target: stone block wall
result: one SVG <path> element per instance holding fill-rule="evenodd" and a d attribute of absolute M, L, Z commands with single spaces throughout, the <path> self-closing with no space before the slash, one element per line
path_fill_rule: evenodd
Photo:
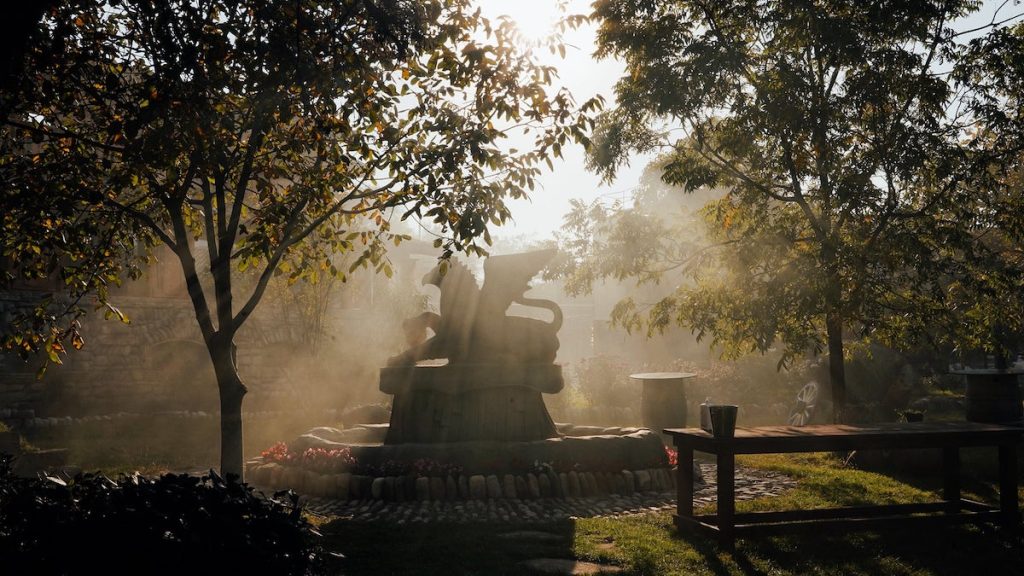
<path fill-rule="evenodd" d="M 84 319 L 82 332 L 87 345 L 80 351 L 70 351 L 62 366 L 51 366 L 42 380 L 35 378 L 40 360 L 23 361 L 14 354 L 0 354 L 0 407 L 10 411 L 32 411 L 37 416 L 76 416 L 125 412 L 143 413 L 180 410 L 217 411 L 217 391 L 212 369 L 190 302 L 176 298 L 121 297 L 117 303 L 130 320 L 130 324 L 104 319 L 98 312 Z M 290 367 L 301 360 L 297 352 L 301 326 L 280 321 L 282 316 L 256 313 L 243 328 L 237 339 L 239 369 L 249 390 L 246 402 L 246 410 L 286 409 L 290 403 L 300 403 L 304 384 L 290 379 Z M 0 320 L 9 321 L 19 308 L 39 297 L 39 292 L 0 292 Z"/>

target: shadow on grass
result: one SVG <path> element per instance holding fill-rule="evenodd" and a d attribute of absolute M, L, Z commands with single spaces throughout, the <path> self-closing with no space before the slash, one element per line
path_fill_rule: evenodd
<path fill-rule="evenodd" d="M 740 574 L 758 576 L 777 573 L 794 574 L 833 574 L 856 575 L 900 574 L 958 575 L 975 574 L 1024 574 L 1024 541 L 1020 532 L 1013 534 L 987 526 L 960 526 L 911 531 L 885 530 L 839 534 L 807 534 L 740 539 L 728 565 L 722 561 L 722 554 L 711 539 L 696 536 L 679 538 L 699 552 L 710 571 L 715 575 Z"/>
<path fill-rule="evenodd" d="M 327 549 L 344 554 L 345 558 L 338 563 L 342 573 L 348 575 L 375 575 L 406 574 L 429 575 L 484 574 L 532 574 L 521 562 L 537 558 L 553 558 L 572 559 L 575 534 L 575 522 L 568 520 L 552 523 L 463 524 L 441 523 L 397 525 L 393 523 L 360 523 L 338 520 L 320 526 Z M 527 533 L 517 538 L 509 538 L 513 533 Z"/>
<path fill-rule="evenodd" d="M 860 453 L 854 459 L 857 468 L 882 473 L 904 483 L 920 489 L 935 492 L 941 491 L 942 485 L 941 454 L 934 450 L 896 450 L 882 454 Z M 997 481 L 999 476 L 998 453 L 994 447 L 970 447 L 960 449 L 962 490 L 967 497 L 992 504 L 999 504 L 999 495 Z M 1017 462 L 1024 462 L 1024 442 L 1017 447 Z M 1018 465 L 1018 485 L 1024 485 L 1024 467 Z"/>
<path fill-rule="evenodd" d="M 728 576 L 737 574 L 737 570 L 733 569 L 733 564 L 739 569 L 738 573 L 753 576 L 765 576 L 770 573 L 756 567 L 748 556 L 740 550 L 727 555 L 732 562 L 726 563 L 722 557 L 728 554 L 720 551 L 716 541 L 711 538 L 693 534 L 684 534 L 676 532 L 672 539 L 679 544 L 691 547 L 701 556 L 708 570 L 716 576 Z"/>

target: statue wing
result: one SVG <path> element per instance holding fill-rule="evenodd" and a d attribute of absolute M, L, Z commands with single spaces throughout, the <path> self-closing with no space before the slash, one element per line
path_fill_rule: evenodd
<path fill-rule="evenodd" d="M 462 360 L 469 351 L 472 327 L 475 320 L 480 294 L 480 290 L 472 273 L 459 261 L 451 259 L 447 272 L 439 282 L 440 292 L 439 311 L 440 309 L 441 326 L 438 331 L 445 342 L 446 356 L 451 360 Z"/>
<path fill-rule="evenodd" d="M 538 251 L 516 254 L 493 256 L 487 259 L 484 264 L 485 278 L 480 294 L 481 308 L 491 312 L 504 314 L 513 301 L 520 300 L 528 289 L 530 280 L 540 272 L 556 253 L 555 248 Z"/>

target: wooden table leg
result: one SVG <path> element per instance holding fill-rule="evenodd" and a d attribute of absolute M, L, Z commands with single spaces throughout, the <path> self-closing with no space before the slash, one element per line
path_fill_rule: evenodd
<path fill-rule="evenodd" d="M 678 515 L 684 517 L 689 518 L 693 518 L 693 498 L 694 488 L 693 459 L 694 453 L 692 447 L 688 446 L 681 446 L 677 445 L 677 507 Z"/>
<path fill-rule="evenodd" d="M 735 539 L 734 531 L 735 523 L 735 454 L 729 449 L 721 449 L 717 455 L 717 520 L 719 531 L 719 546 L 726 550 L 733 550 Z"/>
<path fill-rule="evenodd" d="M 1001 523 L 1004 529 L 1017 530 L 1019 523 L 1019 508 L 1017 490 L 1017 465 L 1015 444 L 1002 444 L 998 446 L 999 458 L 1000 497 Z"/>
<path fill-rule="evenodd" d="M 945 447 L 943 450 L 943 498 L 947 503 L 947 511 L 953 513 L 960 511 L 960 452 L 959 447 Z"/>

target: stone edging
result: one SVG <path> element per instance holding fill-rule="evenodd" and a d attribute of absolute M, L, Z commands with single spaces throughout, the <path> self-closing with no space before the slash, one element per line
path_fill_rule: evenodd
<path fill-rule="evenodd" d="M 672 491 L 675 487 L 676 475 L 673 468 L 657 468 L 616 472 L 579 472 L 472 475 L 421 477 L 404 476 L 373 477 L 348 473 L 322 474 L 297 467 L 254 461 L 247 464 L 247 480 L 254 484 L 274 489 L 291 489 L 306 495 L 343 501 L 368 499 L 400 502 L 409 501 L 476 500 L 497 498 L 520 499 L 597 497 L 613 494 L 628 496 L 636 493 Z"/>
<path fill-rule="evenodd" d="M 655 492 L 651 491 L 627 496 L 616 494 L 586 498 L 549 498 L 532 500 L 506 499 L 389 502 L 369 499 L 340 501 L 327 498 L 303 496 L 304 508 L 309 513 L 356 523 L 383 522 L 397 525 L 431 523 L 534 523 L 559 522 L 581 517 L 608 517 L 676 510 L 676 491 Z M 735 473 L 735 490 L 737 502 L 762 497 L 776 497 L 797 485 L 795 480 L 780 473 L 737 466 Z M 716 498 L 715 465 L 706 463 L 699 466 L 707 482 L 696 487 L 693 504 L 698 507 L 713 504 Z"/>

